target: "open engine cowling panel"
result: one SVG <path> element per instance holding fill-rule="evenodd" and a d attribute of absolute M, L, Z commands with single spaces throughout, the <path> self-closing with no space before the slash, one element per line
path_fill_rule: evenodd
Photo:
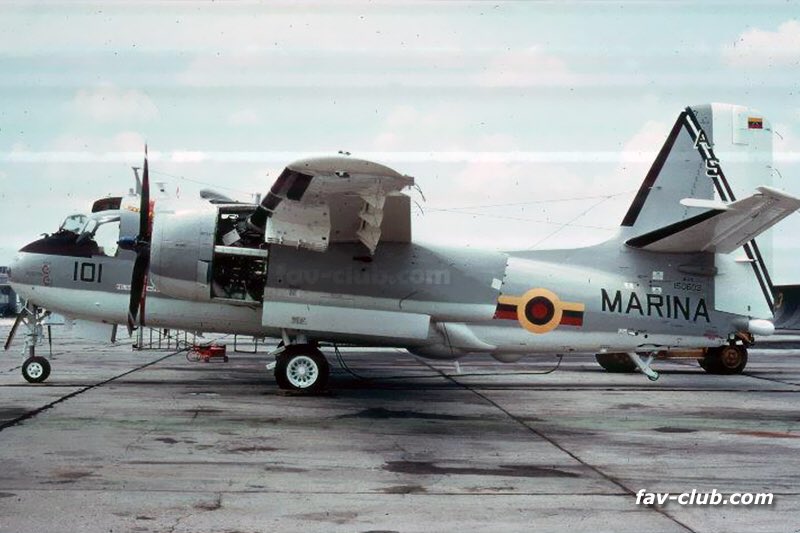
<path fill-rule="evenodd" d="M 239 239 L 232 242 L 229 237 L 235 228 L 254 211 L 255 206 L 247 204 L 219 205 L 210 204 L 197 209 L 183 211 L 177 210 L 159 212 L 155 218 L 152 243 L 150 276 L 158 290 L 168 296 L 199 301 L 222 300 L 232 303 L 258 303 L 262 301 L 266 280 L 270 245 L 259 239 Z"/>

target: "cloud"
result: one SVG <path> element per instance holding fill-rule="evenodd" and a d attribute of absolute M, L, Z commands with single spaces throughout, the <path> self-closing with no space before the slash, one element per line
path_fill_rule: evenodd
<path fill-rule="evenodd" d="M 125 90 L 112 85 L 103 85 L 90 89 L 83 89 L 78 91 L 71 103 L 71 108 L 81 115 L 89 117 L 98 122 L 143 122 L 153 120 L 159 117 L 158 109 L 152 100 L 143 92 L 136 90 Z"/>
<path fill-rule="evenodd" d="M 621 185 L 630 184 L 636 188 L 646 174 L 659 151 L 667 138 L 671 125 L 661 121 L 650 120 L 645 123 L 636 133 L 623 144 L 621 155 L 621 161 L 612 178 L 617 183 Z"/>
<path fill-rule="evenodd" d="M 141 159 L 145 142 L 143 137 L 140 133 L 133 131 L 123 131 L 108 137 L 102 136 L 87 136 L 75 134 L 63 134 L 52 141 L 52 153 L 71 153 L 82 152 L 89 156 L 93 154 L 112 154 L 115 158 L 120 154 L 135 154 L 136 158 Z"/>
<path fill-rule="evenodd" d="M 197 163 L 205 161 L 208 157 L 206 153 L 201 151 L 173 151 L 170 156 L 170 161 L 177 163 Z"/>
<path fill-rule="evenodd" d="M 379 133 L 374 137 L 373 148 L 378 151 L 442 151 L 457 152 L 472 148 L 476 149 L 480 139 L 474 139 L 475 135 L 467 132 L 469 113 L 459 106 L 448 104 L 444 104 L 432 108 L 424 109 L 410 105 L 400 105 L 395 107 L 388 113 Z"/>
<path fill-rule="evenodd" d="M 447 10 L 433 10 L 426 4 L 417 7 L 381 2 L 369 5 L 359 1 L 338 3 L 298 1 L 266 3 L 247 2 L 246 7 L 237 2 L 226 3 L 178 2 L 153 5 L 151 10 L 132 9 L 131 5 L 123 2 L 104 2 L 101 9 L 70 9 L 68 18 L 64 16 L 63 9 L 41 9 L 32 17 L 29 7 L 22 3 L 5 6 L 0 22 L 0 50 L 12 49 L 30 52 L 55 49 L 81 52 L 99 47 L 106 47 L 114 50 L 175 51 L 224 51 L 265 48 L 315 48 L 331 50 L 414 47 L 423 49 L 447 47 L 453 44 L 456 32 L 468 33 L 468 28 L 452 28 L 452 14 Z"/>
<path fill-rule="evenodd" d="M 202 52 L 196 53 L 186 67 L 175 74 L 175 83 L 190 87 L 274 87 L 287 89 L 306 88 L 394 87 L 403 86 L 424 87 L 461 86 L 471 83 L 471 78 L 485 59 L 484 53 L 472 53 L 461 50 L 388 50 L 370 49 L 360 46 L 345 50 L 313 49 L 302 48 L 294 50 L 248 49 L 214 53 Z"/>
<path fill-rule="evenodd" d="M 774 123 L 773 130 L 776 134 L 773 138 L 773 158 L 777 168 L 799 162 L 800 160 L 800 135 L 789 124 L 783 123 Z"/>
<path fill-rule="evenodd" d="M 398 168 L 415 176 L 427 199 L 423 207 L 424 216 L 415 217 L 414 232 L 422 241 L 505 249 L 535 248 L 585 245 L 605 240 L 613 234 L 667 134 L 670 124 L 660 121 L 649 121 L 618 144 L 618 150 L 598 153 L 570 152 L 529 152 L 524 141 L 503 131 L 483 131 L 473 116 L 453 104 L 432 107 L 398 106 L 389 113 L 375 142 L 375 148 L 396 159 Z M 424 147 L 428 160 L 416 159 L 400 162 L 399 158 L 408 157 Z"/>
<path fill-rule="evenodd" d="M 247 126 L 258 125 L 262 123 L 261 118 L 257 112 L 251 109 L 241 109 L 231 113 L 228 117 L 227 123 L 232 126 Z"/>
<path fill-rule="evenodd" d="M 756 28 L 748 30 L 740 34 L 738 38 L 732 45 L 728 45 L 723 48 L 723 58 L 728 65 L 739 67 L 764 67 L 800 65 L 800 22 L 796 20 L 790 20 L 781 24 L 776 31 L 769 31 Z"/>
<path fill-rule="evenodd" d="M 519 87 L 564 85 L 578 80 L 570 71 L 565 62 L 556 56 L 547 53 L 537 46 L 522 50 L 509 51 L 495 57 L 476 78 L 477 85 L 488 87 Z"/>

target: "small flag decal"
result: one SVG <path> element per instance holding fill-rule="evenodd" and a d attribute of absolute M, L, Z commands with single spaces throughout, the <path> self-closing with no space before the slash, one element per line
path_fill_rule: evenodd
<path fill-rule="evenodd" d="M 763 129 L 763 119 L 761 118 L 753 117 L 749 117 L 748 120 L 748 129 Z"/>

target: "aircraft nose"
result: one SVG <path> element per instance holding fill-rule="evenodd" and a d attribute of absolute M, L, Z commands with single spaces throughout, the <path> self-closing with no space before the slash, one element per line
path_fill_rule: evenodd
<path fill-rule="evenodd" d="M 14 276 L 14 272 L 19 269 L 20 264 L 20 258 L 18 253 L 12 260 L 8 268 L 7 274 L 9 283 L 13 283 L 15 281 Z"/>
<path fill-rule="evenodd" d="M 28 285 L 34 285 L 36 277 L 37 268 L 36 261 L 32 258 L 30 254 L 19 251 L 11 262 L 8 272 L 8 281 L 19 295 L 23 288 Z"/>

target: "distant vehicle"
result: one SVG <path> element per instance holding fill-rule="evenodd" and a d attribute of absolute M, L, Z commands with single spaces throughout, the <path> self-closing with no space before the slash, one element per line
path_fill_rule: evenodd
<path fill-rule="evenodd" d="M 0 317 L 16 316 L 19 308 L 17 294 L 9 284 L 8 275 L 8 266 L 0 266 Z"/>
<path fill-rule="evenodd" d="M 773 289 L 768 269 L 771 251 L 767 240 L 757 244 L 755 238 L 800 207 L 800 200 L 772 187 L 772 128 L 759 112 L 739 106 L 713 104 L 688 107 L 681 111 L 614 236 L 604 243 L 579 249 L 500 251 L 435 247 L 412 242 L 410 199 L 404 192 L 415 180 L 377 163 L 341 156 L 297 161 L 288 165 L 259 205 L 239 203 L 212 191 L 195 200 L 150 200 L 147 153 L 139 195 L 98 199 L 89 215 L 70 215 L 56 232 L 22 247 L 11 269 L 11 283 L 28 302 L 16 325 L 25 324 L 29 331 L 23 375 L 30 382 L 45 381 L 51 369 L 47 360 L 33 353 L 47 309 L 70 317 L 108 323 L 158 327 L 270 337 L 283 340 L 272 367 L 279 387 L 302 391 L 320 390 L 328 379 L 329 367 L 318 343 L 401 347 L 421 357 L 454 360 L 471 353 L 484 353 L 509 363 L 529 354 L 592 353 L 609 372 L 637 368 L 653 381 L 659 376 L 649 365 L 655 357 L 694 357 L 710 374 L 742 373 L 754 337 L 773 334 Z M 530 192 L 547 189 L 546 177 L 530 177 Z M 520 225 L 509 225 L 507 231 L 525 231 Z M 486 176 L 486 188 L 492 187 L 493 176 Z"/>

